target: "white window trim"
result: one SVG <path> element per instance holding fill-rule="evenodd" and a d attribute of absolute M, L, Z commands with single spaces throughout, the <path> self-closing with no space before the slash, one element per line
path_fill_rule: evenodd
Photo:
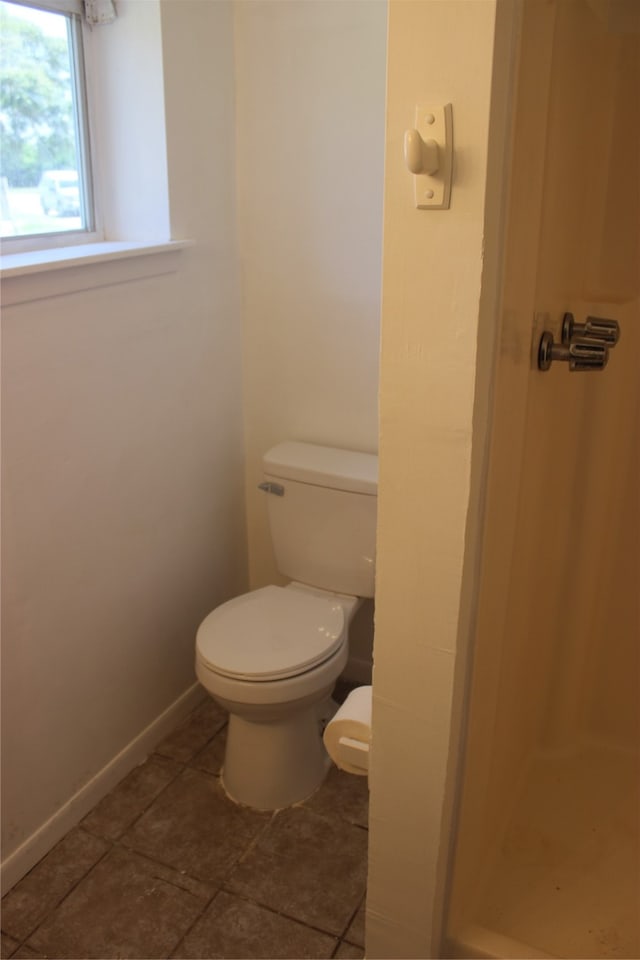
<path fill-rule="evenodd" d="M 106 286 L 165 275 L 178 269 L 181 252 L 192 246 L 191 240 L 152 243 L 144 241 L 112 241 L 51 250 L 3 256 L 0 267 L 3 308 Z"/>
<path fill-rule="evenodd" d="M 46 9 L 55 12 L 67 14 L 74 14 L 83 17 L 84 10 L 82 0 L 17 0 L 20 5 L 31 7 L 38 9 Z M 11 0 L 11 2 L 16 2 L 16 0 Z"/>
<path fill-rule="evenodd" d="M 91 263 L 104 262 L 166 252 L 174 252 L 192 246 L 192 241 L 186 240 L 179 241 L 175 240 L 155 243 L 142 241 L 105 241 L 88 245 L 68 246 L 54 250 L 33 251 L 3 255 L 0 267 L 0 276 L 3 281 L 15 277 L 60 270 Z"/>

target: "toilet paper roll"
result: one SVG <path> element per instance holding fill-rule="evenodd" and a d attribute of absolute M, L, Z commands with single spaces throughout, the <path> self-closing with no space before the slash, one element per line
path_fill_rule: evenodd
<path fill-rule="evenodd" d="M 366 775 L 368 771 L 369 749 L 371 737 L 372 686 L 361 686 L 351 692 L 326 727 L 323 736 L 325 746 L 333 762 L 340 768 L 353 774 Z"/>

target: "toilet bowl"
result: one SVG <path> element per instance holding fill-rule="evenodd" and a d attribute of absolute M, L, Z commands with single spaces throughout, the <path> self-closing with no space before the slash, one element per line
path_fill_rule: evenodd
<path fill-rule="evenodd" d="M 354 597 L 341 596 L 293 582 L 285 587 L 268 586 L 237 597 L 215 609 L 201 624 L 196 639 L 196 675 L 213 698 L 230 713 L 222 782 L 230 798 L 257 809 L 270 810 L 288 806 L 311 795 L 321 784 L 331 763 L 321 740 L 323 725 L 330 719 L 337 706 L 330 699 L 335 682 L 348 662 L 348 625 L 362 601 Z"/>
<path fill-rule="evenodd" d="M 196 637 L 196 675 L 204 687 L 230 714 L 227 743 L 221 778 L 226 791 L 235 801 L 262 810 L 278 809 L 305 799 L 320 785 L 331 763 L 322 741 L 322 729 L 337 707 L 330 698 L 336 681 L 348 661 L 348 627 L 363 598 L 374 596 L 377 490 L 377 456 L 287 440 L 268 451 L 263 457 L 264 481 L 258 485 L 266 493 L 270 531 L 278 571 L 290 582 L 286 587 L 272 585 L 248 592 L 219 606 L 203 620 Z"/>

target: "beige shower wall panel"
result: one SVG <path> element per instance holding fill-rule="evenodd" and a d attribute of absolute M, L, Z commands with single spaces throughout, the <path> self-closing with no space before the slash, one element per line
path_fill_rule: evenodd
<path fill-rule="evenodd" d="M 552 93 L 548 123 L 546 197 L 540 242 L 538 307 L 554 306 L 549 325 L 557 330 L 563 309 L 572 311 L 579 321 L 590 315 L 616 318 L 623 332 L 603 377 L 575 377 L 558 406 L 556 423 L 546 427 L 558 434 L 558 480 L 550 471 L 549 511 L 544 525 L 552 527 L 555 503 L 561 507 L 556 522 L 567 531 L 562 562 L 548 568 L 557 573 L 547 587 L 558 594 L 552 625 L 553 663 L 548 679 L 543 741 L 550 748 L 563 748 L 586 736 L 596 736 L 625 747 L 637 743 L 639 682 L 637 638 L 639 634 L 638 588 L 640 581 L 638 494 L 638 424 L 637 359 L 640 346 L 639 271 L 640 215 L 640 130 L 630 119 L 638 116 L 640 104 L 640 39 L 637 33 L 604 30 L 601 20 L 585 2 L 556 3 Z M 593 117 L 598 117 L 598 130 L 594 137 Z M 570 487 L 559 489 L 560 476 Z M 542 421 L 533 430 L 546 429 Z"/>
<path fill-rule="evenodd" d="M 639 169 L 636 130 L 629 132 L 618 115 L 635 116 L 637 37 L 606 33 L 585 3 L 525 4 L 525 44 L 521 51 L 511 208 L 499 363 L 496 375 L 497 405 L 489 483 L 485 547 L 468 740 L 464 807 L 460 830 L 454 906 L 466 905 L 501 836 L 536 747 L 566 747 L 579 737 L 596 735 L 625 746 L 637 735 L 638 499 L 636 391 L 638 344 L 637 265 L 637 176 L 628 178 L 623 190 L 618 178 Z M 580 321 L 588 314 L 619 318 L 623 336 L 603 376 L 571 376 L 557 365 L 549 374 L 522 377 L 543 324 L 558 334 L 563 310 L 572 310 Z M 593 142 L 593 116 L 604 117 L 598 142 L 588 154 L 581 145 Z M 541 151 L 531 150 L 531 137 L 540 133 L 548 139 Z M 538 330 L 532 337 L 531 320 L 536 310 L 550 312 L 536 321 Z M 520 428 L 530 439 L 519 459 Z M 622 242 L 610 219 L 618 209 Z"/>
<path fill-rule="evenodd" d="M 587 663 L 586 682 L 581 703 L 581 722 L 589 737 L 627 749 L 638 750 L 638 737 L 640 730 L 640 582 L 640 438 L 637 407 L 632 413 L 633 418 L 629 459 L 624 466 L 625 481 L 621 489 L 621 502 L 628 506 L 619 515 L 603 545 L 603 565 L 608 574 L 594 612 L 590 636 L 589 658 Z"/>

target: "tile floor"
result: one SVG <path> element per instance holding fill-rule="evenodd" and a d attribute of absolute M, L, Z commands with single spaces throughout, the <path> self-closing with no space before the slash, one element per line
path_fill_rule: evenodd
<path fill-rule="evenodd" d="M 306 802 L 276 813 L 262 813 L 237 806 L 224 795 L 219 776 L 226 732 L 226 714 L 208 698 L 170 735 L 144 763 L 136 768 L 73 829 L 2 900 L 2 958 L 363 958 L 368 796 L 366 779 L 332 769 L 320 790 Z"/>

